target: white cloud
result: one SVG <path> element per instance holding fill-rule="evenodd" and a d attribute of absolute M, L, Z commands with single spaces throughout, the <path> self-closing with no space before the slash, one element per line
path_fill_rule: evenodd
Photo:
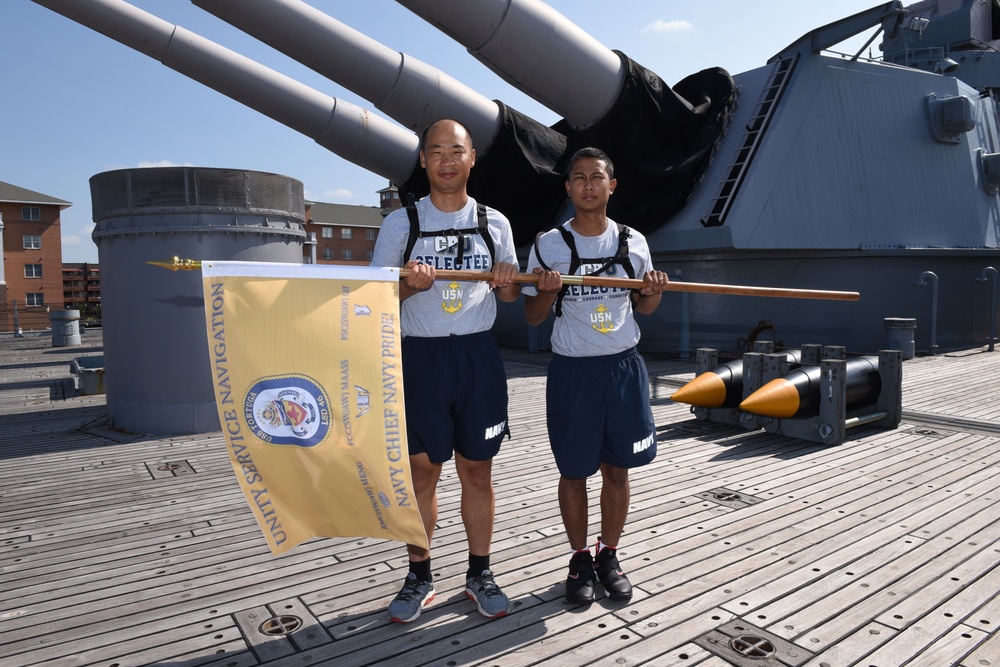
<path fill-rule="evenodd" d="M 161 160 L 159 161 L 140 161 L 137 166 L 139 168 L 164 167 L 195 166 L 190 163 L 177 163 L 167 160 Z"/>
<path fill-rule="evenodd" d="M 64 227 L 61 238 L 63 246 L 80 246 L 92 244 L 92 240 L 91 235 L 96 225 L 95 223 L 83 223 L 81 233 L 68 233 Z"/>
<path fill-rule="evenodd" d="M 641 28 L 643 32 L 669 33 L 678 32 L 687 32 L 695 30 L 694 26 L 690 21 L 684 20 L 675 20 L 667 21 L 659 19 Z"/>
<path fill-rule="evenodd" d="M 326 203 L 338 203 L 342 204 L 353 203 L 357 196 L 353 191 L 347 188 L 337 188 L 324 191 L 317 196 L 313 191 L 305 188 L 304 197 L 306 201 Z"/>

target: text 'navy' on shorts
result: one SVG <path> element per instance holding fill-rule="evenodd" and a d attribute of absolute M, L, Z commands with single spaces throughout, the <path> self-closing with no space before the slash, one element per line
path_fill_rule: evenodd
<path fill-rule="evenodd" d="M 650 463 L 656 455 L 656 431 L 650 404 L 648 375 L 642 356 L 634 348 L 618 354 L 594 357 L 571 357 L 554 354 L 548 369 L 546 394 L 548 435 L 553 453 L 561 475 L 568 478 L 586 478 L 598 471 L 602 462 L 621 468 L 633 468 Z"/>
<path fill-rule="evenodd" d="M 509 436 L 507 381 L 498 345 L 489 331 L 467 335 L 443 337 L 402 337 L 403 380 L 409 454 L 427 453 L 433 463 L 445 463 L 457 451 L 465 458 L 476 461 L 489 460 L 497 454 L 504 436 Z"/>

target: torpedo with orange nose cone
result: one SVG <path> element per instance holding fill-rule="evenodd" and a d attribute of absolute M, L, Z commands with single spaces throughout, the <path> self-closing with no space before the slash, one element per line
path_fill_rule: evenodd
<path fill-rule="evenodd" d="M 690 404 L 696 407 L 711 408 L 734 408 L 738 406 L 743 397 L 743 384 L 744 360 L 740 358 L 723 364 L 697 376 L 682 387 L 670 397 L 672 401 Z M 800 364 L 801 350 L 789 350 L 784 352 L 789 363 Z"/>
<path fill-rule="evenodd" d="M 762 416 L 782 419 L 816 416 L 819 412 L 821 400 L 820 385 L 822 370 L 820 366 L 806 366 L 794 370 L 782 378 L 772 380 L 753 393 L 738 405 L 741 410 Z M 846 409 L 851 410 L 878 401 L 882 385 L 878 357 L 864 356 L 848 360 L 845 366 Z"/>

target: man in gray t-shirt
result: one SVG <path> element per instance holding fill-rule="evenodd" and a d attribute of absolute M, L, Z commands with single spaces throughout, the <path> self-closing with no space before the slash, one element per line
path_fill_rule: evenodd
<path fill-rule="evenodd" d="M 431 192 L 412 208 L 392 212 L 383 223 L 373 255 L 372 266 L 404 267 L 410 271 L 400 282 L 403 382 L 410 469 L 420 514 L 430 543 L 437 520 L 436 486 L 444 463 L 453 457 L 461 486 L 462 518 L 470 546 L 465 592 L 485 617 L 504 616 L 511 604 L 496 584 L 489 564 L 495 507 L 491 473 L 492 461 L 504 437 L 508 437 L 506 377 L 498 346 L 490 331 L 496 315 L 495 298 L 515 302 L 521 290 L 514 281 L 518 269 L 510 224 L 500 212 L 478 205 L 465 190 L 476 157 L 468 129 L 454 120 L 441 120 L 429 126 L 422 137 L 420 161 L 427 174 Z M 429 549 L 408 544 L 409 570 L 402 588 L 387 610 L 393 622 L 413 622 L 434 596 Z M 438 269 L 492 272 L 492 281 L 462 281 L 437 278 Z"/>
<path fill-rule="evenodd" d="M 564 597 L 573 604 L 589 604 L 595 600 L 595 583 L 599 580 L 611 600 L 631 600 L 633 588 L 618 563 L 617 550 L 624 528 L 630 498 L 629 469 L 651 462 L 656 452 L 656 433 L 649 401 L 648 377 L 643 359 L 636 349 L 640 332 L 633 313 L 650 314 L 657 307 L 668 282 L 666 274 L 653 269 L 647 244 L 642 235 L 607 218 L 607 203 L 617 184 L 611 159 L 597 148 L 584 148 L 573 155 L 567 175 L 566 189 L 576 210 L 572 220 L 540 237 L 529 257 L 529 270 L 538 275 L 537 286 L 524 286 L 526 320 L 533 326 L 543 323 L 554 308 L 557 314 L 551 339 L 554 353 L 547 372 L 546 415 L 550 445 L 560 472 L 559 505 L 572 553 Z M 587 534 L 589 521 L 587 478 L 600 470 L 602 478 L 600 498 L 601 529 L 594 555 L 590 551 Z M 579 285 L 563 286 L 561 274 L 639 277 L 645 282 L 639 290 Z"/>

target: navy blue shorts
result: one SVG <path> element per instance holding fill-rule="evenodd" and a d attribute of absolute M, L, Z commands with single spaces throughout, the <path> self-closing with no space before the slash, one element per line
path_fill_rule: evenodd
<path fill-rule="evenodd" d="M 569 478 L 586 478 L 598 471 L 602 462 L 621 468 L 633 468 L 650 463 L 656 455 L 656 431 L 650 404 L 648 375 L 642 356 L 634 348 L 618 354 L 594 357 L 572 357 L 554 355 L 549 366 L 547 378 L 547 422 L 550 444 L 561 476 Z"/>
<path fill-rule="evenodd" d="M 498 453 L 502 439 L 509 435 L 507 381 L 498 346 L 490 331 L 462 336 L 436 337 L 403 337 L 401 349 L 409 455 L 426 453 L 432 462 L 441 464 L 449 460 L 455 451 L 470 460 L 479 461 L 489 460 Z"/>

